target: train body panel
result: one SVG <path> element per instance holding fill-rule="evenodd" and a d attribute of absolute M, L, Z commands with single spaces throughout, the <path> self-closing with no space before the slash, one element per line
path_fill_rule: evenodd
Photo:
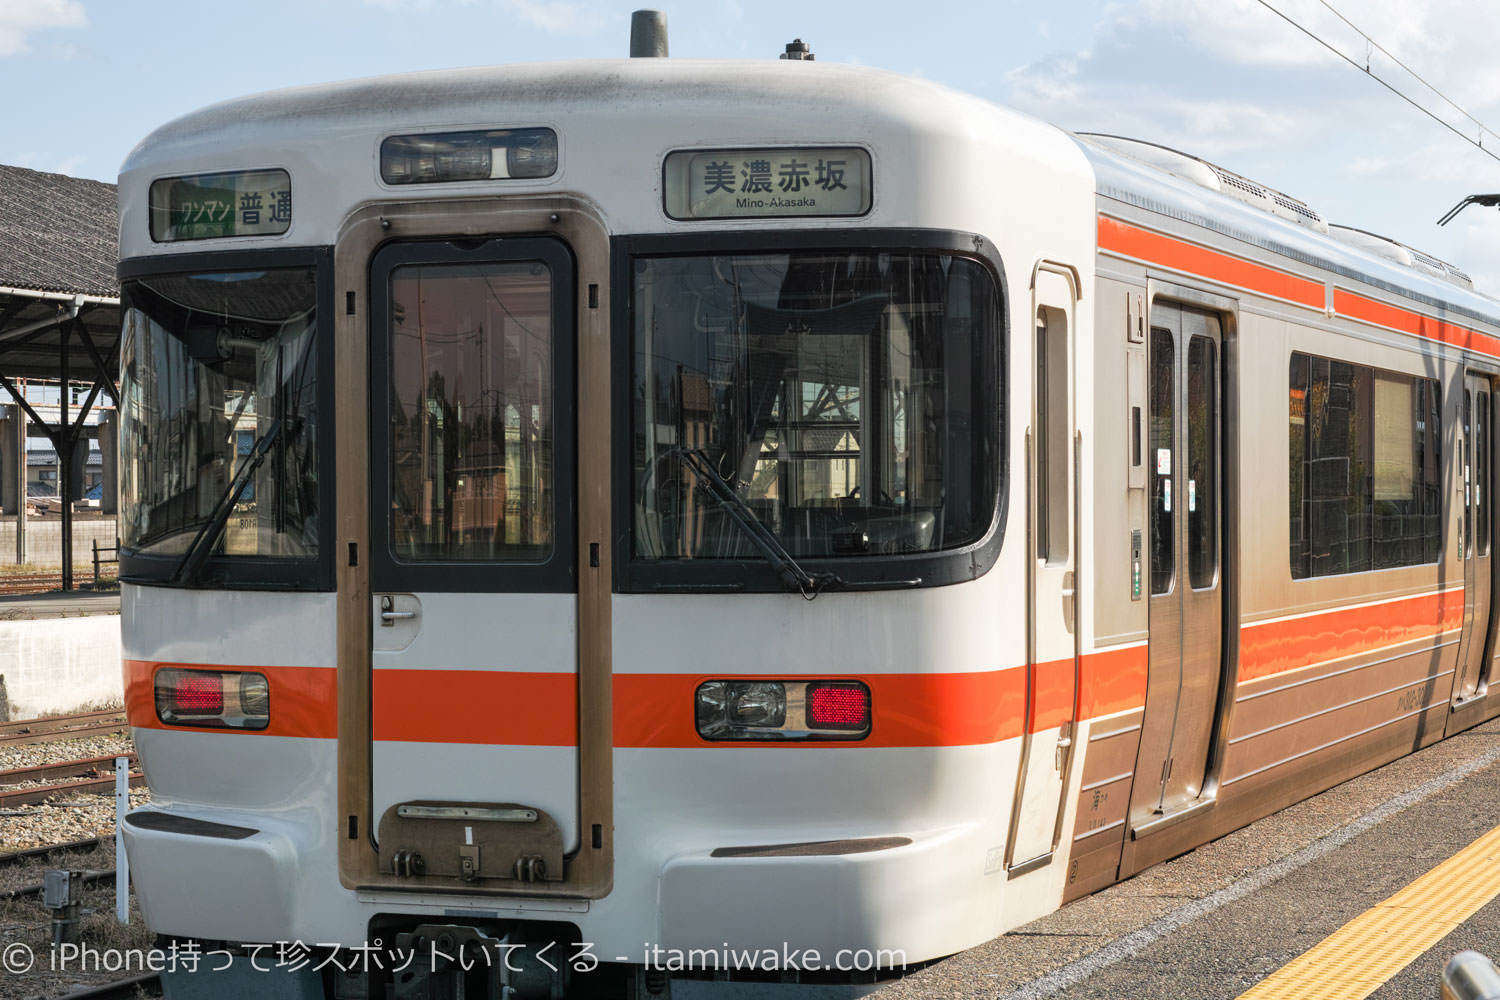
<path fill-rule="evenodd" d="M 831 971 L 837 954 L 891 969 L 965 948 L 1331 784 L 1490 716 L 1492 382 L 1500 366 L 1500 308 L 1447 266 L 1365 234 L 1335 233 L 1285 196 L 1229 197 L 1234 176 L 1171 151 L 1066 133 L 928 83 L 855 67 L 634 60 L 496 68 L 361 81 L 231 101 L 162 127 L 131 154 L 120 178 L 126 429 L 124 615 L 128 705 L 155 800 L 125 825 L 144 913 L 158 931 L 251 944 L 290 939 L 356 949 L 376 937 L 476 934 L 489 943 L 586 945 L 628 995 L 645 969 L 711 977 L 728 948 L 754 955 L 754 971 Z M 229 876 L 243 906 L 209 914 L 173 869 Z M 340 997 L 380 996 L 384 978 L 339 981 Z M 188 440 L 189 468 L 143 446 Z"/>

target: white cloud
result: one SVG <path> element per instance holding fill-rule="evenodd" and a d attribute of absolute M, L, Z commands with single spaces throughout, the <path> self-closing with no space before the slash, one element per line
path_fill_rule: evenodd
<path fill-rule="evenodd" d="M 532 27 L 551 34 L 582 35 L 597 32 L 609 18 L 607 14 L 586 3 L 569 0 L 493 0 L 493 7 L 502 14 Z M 418 13 L 453 4 L 468 7 L 477 6 L 476 0 L 364 0 L 365 4 L 400 13 Z"/>
<path fill-rule="evenodd" d="M 1500 164 L 1387 90 L 1373 76 L 1388 82 L 1472 139 L 1480 130 L 1400 67 L 1398 59 L 1488 127 L 1500 130 L 1500 64 L 1490 50 L 1500 30 L 1500 4 L 1457 0 L 1363 0 L 1362 4 L 1333 3 L 1392 56 L 1387 56 L 1316 0 L 1113 0 L 1070 45 L 1060 33 L 1052 35 L 1059 51 L 1043 53 L 1005 77 L 997 94 L 1001 100 L 1066 127 L 1129 135 L 1174 146 L 1303 199 L 1329 219 L 1389 235 L 1467 268 L 1480 287 L 1500 291 L 1500 265 L 1486 269 L 1484 262 L 1500 260 L 1500 213 L 1472 209 L 1458 223 L 1437 229 L 1435 219 L 1468 192 L 1500 191 Z M 1353 67 L 1269 9 L 1281 11 L 1353 59 Z M 1500 154 L 1500 136 L 1485 136 L 1485 147 Z"/>
<path fill-rule="evenodd" d="M 1364 66 L 1469 136 L 1480 131 L 1317 0 L 1124 0 L 1110 4 L 1074 50 L 1051 53 L 1006 75 L 1006 101 L 1060 124 L 1116 131 L 1145 126 L 1140 135 L 1210 157 L 1223 150 L 1303 146 L 1308 152 L 1351 147 L 1367 139 L 1378 145 L 1348 155 L 1366 172 L 1391 149 L 1405 152 L 1418 144 L 1448 145 L 1444 166 L 1460 153 L 1459 140 L 1364 74 Z M 1434 0 L 1420 5 L 1404 0 L 1366 0 L 1352 20 L 1384 48 L 1480 120 L 1500 130 L 1500 66 L 1488 50 L 1500 32 L 1500 4 L 1474 4 L 1469 0 Z M 1359 67 L 1350 66 L 1269 9 L 1279 10 L 1353 59 Z"/>
<path fill-rule="evenodd" d="M 599 30 L 606 19 L 601 13 L 588 5 L 564 0 L 498 0 L 497 6 L 504 12 L 534 27 L 552 34 L 590 34 Z"/>
<path fill-rule="evenodd" d="M 23 54 L 30 50 L 27 37 L 32 32 L 55 28 L 81 28 L 87 25 L 86 13 L 80 0 L 0 0 L 0 56 Z"/>

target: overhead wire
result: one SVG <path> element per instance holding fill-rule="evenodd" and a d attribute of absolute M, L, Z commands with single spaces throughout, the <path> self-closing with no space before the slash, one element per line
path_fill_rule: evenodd
<path fill-rule="evenodd" d="M 1365 39 L 1368 44 L 1379 51 L 1444 102 L 1475 125 L 1482 132 L 1500 139 L 1500 134 L 1490 129 L 1422 76 L 1351 21 L 1327 0 L 1318 0 L 1322 5 L 1347 26 Z M 1367 64 L 1365 72 L 1370 72 Z"/>
<path fill-rule="evenodd" d="M 1256 0 L 1264 7 L 1351 65 L 1360 70 L 1397 96 L 1460 138 L 1472 145 L 1491 158 L 1500 162 L 1500 155 L 1485 147 L 1482 142 L 1472 138 L 1438 115 L 1387 81 L 1367 67 L 1363 67 L 1347 54 L 1289 16 L 1274 6 L 1267 0 Z M 1481 128 L 1493 135 L 1497 134 L 1481 124 Z M 1436 90 L 1423 81 L 1424 85 Z M 1454 104 L 1445 97 L 1449 104 Z"/>

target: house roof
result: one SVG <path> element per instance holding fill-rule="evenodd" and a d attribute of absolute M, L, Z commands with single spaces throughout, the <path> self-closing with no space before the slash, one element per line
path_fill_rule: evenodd
<path fill-rule="evenodd" d="M 0 288 L 117 297 L 118 220 L 116 185 L 11 166 L 0 165 Z"/>

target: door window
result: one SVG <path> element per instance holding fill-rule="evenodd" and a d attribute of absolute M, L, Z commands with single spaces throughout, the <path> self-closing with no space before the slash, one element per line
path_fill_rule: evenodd
<path fill-rule="evenodd" d="M 375 553 L 375 574 L 398 573 L 401 589 L 470 590 L 566 590 L 574 574 L 572 532 L 566 520 L 573 489 L 571 256 L 561 244 L 551 240 L 518 240 L 477 246 L 442 243 L 396 244 L 377 254 L 372 268 L 378 336 L 372 346 L 376 406 L 372 446 L 375 530 L 385 536 Z M 497 564 L 514 570 L 496 575 Z"/>
<path fill-rule="evenodd" d="M 1217 438 L 1218 419 L 1217 348 L 1209 337 L 1193 336 L 1189 342 L 1187 401 L 1188 456 L 1186 510 L 1188 533 L 1188 564 L 1190 584 L 1195 590 L 1212 587 L 1216 580 L 1218 557 L 1218 459 Z"/>
<path fill-rule="evenodd" d="M 391 386 L 389 462 L 392 473 L 391 547 L 401 560 L 539 561 L 550 555 L 554 537 L 555 403 L 552 384 L 551 270 L 542 262 L 489 262 L 476 264 L 406 265 L 391 274 Z"/>
<path fill-rule="evenodd" d="M 1171 593 L 1175 572 L 1175 539 L 1173 509 L 1173 467 L 1175 460 L 1175 342 L 1171 331 L 1163 328 L 1152 328 L 1150 366 L 1150 420 L 1152 496 L 1151 521 L 1151 574 L 1153 595 Z"/>

